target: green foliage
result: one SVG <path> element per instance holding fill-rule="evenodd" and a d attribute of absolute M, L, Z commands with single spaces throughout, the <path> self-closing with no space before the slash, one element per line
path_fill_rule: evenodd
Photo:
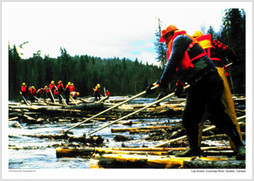
<path fill-rule="evenodd" d="M 164 69 L 167 61 L 166 56 L 167 49 L 167 45 L 164 43 L 159 42 L 160 36 L 161 38 L 161 26 L 160 19 L 158 19 L 158 29 L 156 33 L 155 32 L 156 40 L 154 43 L 156 49 L 157 57 L 158 58 L 156 58 L 158 62 L 160 62 L 162 68 Z"/>
<path fill-rule="evenodd" d="M 231 47 L 235 52 L 238 56 L 240 61 L 239 65 L 233 66 L 229 69 L 231 74 L 232 80 L 231 84 L 233 93 L 245 93 L 245 72 L 246 60 L 245 49 L 246 51 L 245 43 L 246 39 L 245 34 L 246 19 L 244 10 L 240 9 L 228 9 L 226 10 L 225 11 L 225 15 L 223 19 L 223 28 L 221 32 L 221 36 L 217 38 L 222 42 L 225 43 Z"/>
<path fill-rule="evenodd" d="M 207 34 L 211 34 L 213 39 L 216 39 L 220 41 L 225 44 L 229 45 L 234 51 L 237 55 L 239 59 L 239 63 L 238 65 L 234 65 L 229 68 L 228 69 L 229 75 L 230 73 L 229 82 L 231 86 L 231 91 L 234 93 L 238 93 L 245 94 L 245 85 L 246 87 L 245 78 L 245 71 L 246 61 L 245 48 L 246 50 L 245 43 L 246 39 L 245 34 L 245 25 L 246 27 L 245 18 L 245 11 L 241 9 L 226 9 L 225 12 L 225 16 L 221 19 L 223 20 L 223 24 L 221 29 L 219 32 L 215 32 L 212 26 L 211 25 L 207 31 Z M 232 61 L 228 60 L 228 64 Z"/>
<path fill-rule="evenodd" d="M 103 59 L 96 57 L 85 55 L 72 57 L 68 55 L 66 49 L 60 48 L 61 56 L 54 58 L 47 56 L 43 58 L 38 55 L 27 59 L 21 59 L 18 55 L 16 48 L 9 48 L 9 60 L 11 64 L 9 72 L 18 71 L 18 74 L 11 74 L 9 83 L 10 87 L 10 100 L 15 99 L 20 89 L 22 82 L 24 82 L 29 86 L 33 86 L 37 89 L 49 84 L 53 79 L 57 84 L 58 80 L 62 80 L 65 86 L 69 82 L 74 83 L 76 90 L 80 92 L 80 96 L 89 96 L 93 95 L 93 89 L 98 82 L 102 88 L 104 87 L 110 91 L 111 95 L 131 95 L 136 94 L 142 91 L 151 83 L 155 82 L 160 76 L 162 72 L 157 66 L 140 64 L 137 58 L 134 62 L 125 58 L 121 59 L 117 58 Z"/>

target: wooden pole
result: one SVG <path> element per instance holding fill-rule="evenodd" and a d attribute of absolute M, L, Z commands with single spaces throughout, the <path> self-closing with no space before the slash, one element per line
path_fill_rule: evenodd
<path fill-rule="evenodd" d="M 158 147 L 160 147 L 173 142 L 181 140 L 187 138 L 187 136 L 185 135 L 183 136 L 169 140 L 164 142 L 160 144 L 155 145 L 153 148 Z M 210 126 L 207 128 L 203 129 L 203 132 L 205 132 L 216 128 L 216 126 L 212 125 L 214 126 Z M 236 119 L 238 120 L 242 119 L 246 117 L 246 115 L 239 117 Z M 241 124 L 243 124 L 243 122 L 238 123 Z"/>
<path fill-rule="evenodd" d="M 23 99 L 28 106 L 30 105 L 24 96 L 23 97 L 21 90 L 20 93 Z"/>
<path fill-rule="evenodd" d="M 110 123 L 95 130 L 87 134 L 89 135 L 94 134 L 92 133 L 98 132 L 98 131 L 107 127 L 121 120 L 128 118 L 128 117 L 136 114 L 137 113 L 138 113 L 147 108 L 153 106 L 153 105 L 158 103 L 164 100 L 173 96 L 174 94 L 175 96 L 175 92 L 171 93 L 164 97 L 152 103 L 151 103 L 144 107 L 138 110 L 133 112 L 118 119 Z M 188 85 L 183 88 L 186 89 L 190 87 L 190 85 Z"/>
<path fill-rule="evenodd" d="M 65 131 L 64 130 L 60 132 L 63 133 L 67 132 L 76 127 L 90 120 L 103 114 L 115 108 L 116 108 L 121 105 L 140 96 L 146 93 L 146 91 L 144 91 L 140 93 L 120 103 L 116 104 L 116 105 L 109 108 L 89 118 L 81 122 L 76 125 L 73 126 Z M 158 85 L 156 85 L 150 89 L 153 89 L 151 90 L 158 88 Z"/>

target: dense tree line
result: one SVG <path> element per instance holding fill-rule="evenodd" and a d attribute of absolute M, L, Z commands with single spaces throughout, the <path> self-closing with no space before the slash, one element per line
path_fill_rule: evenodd
<path fill-rule="evenodd" d="M 85 55 L 72 57 L 67 52 L 65 48 L 60 48 L 61 55 L 56 58 L 50 58 L 49 56 L 41 57 L 39 53 L 35 53 L 30 59 L 21 59 L 15 45 L 13 48 L 9 47 L 9 98 L 10 100 L 18 98 L 21 85 L 24 81 L 29 86 L 33 86 L 37 89 L 49 84 L 53 79 L 56 85 L 59 80 L 62 80 L 65 86 L 69 82 L 74 83 L 76 90 L 80 92 L 80 96 L 90 96 L 93 92 L 92 88 L 99 83 L 103 89 L 103 86 L 110 91 L 111 95 L 131 95 L 136 94 L 144 90 L 150 84 L 156 81 L 159 77 L 162 70 L 157 67 L 157 66 L 140 63 L 137 59 L 133 61 L 125 58 L 121 59 L 117 58 L 103 59 L 102 58 Z"/>

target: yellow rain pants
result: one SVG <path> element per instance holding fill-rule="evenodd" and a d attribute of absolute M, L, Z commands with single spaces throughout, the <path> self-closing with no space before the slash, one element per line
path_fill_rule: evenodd
<path fill-rule="evenodd" d="M 233 122 L 236 126 L 236 128 L 240 136 L 240 137 L 242 141 L 242 137 L 240 128 L 238 123 L 236 114 L 234 104 L 228 82 L 225 71 L 225 69 L 220 67 L 217 67 L 218 72 L 222 79 L 223 79 L 224 85 L 224 91 L 222 97 L 222 102 L 225 107 L 225 111 L 229 116 Z M 201 145 L 202 133 L 203 127 L 203 123 L 202 121 L 199 125 L 199 133 L 198 138 L 199 146 Z M 234 144 L 228 136 L 230 147 L 234 150 L 236 149 Z"/>

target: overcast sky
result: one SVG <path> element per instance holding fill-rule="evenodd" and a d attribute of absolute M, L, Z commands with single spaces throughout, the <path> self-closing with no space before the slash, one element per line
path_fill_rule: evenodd
<path fill-rule="evenodd" d="M 162 28 L 166 28 L 168 25 L 172 24 L 186 31 L 191 35 L 203 25 L 208 29 L 210 25 L 214 27 L 215 31 L 219 31 L 222 21 L 223 14 L 225 9 L 235 7 L 240 8 L 245 7 L 245 3 L 206 3 L 194 2 L 183 3 L 161 2 L 157 3 L 153 2 L 122 2 L 118 3 L 114 2 L 99 2 L 69 3 L 65 2 L 51 3 L 22 3 L 9 3 L 2 7 L 6 7 L 5 15 L 7 24 L 8 40 L 12 47 L 14 43 L 17 46 L 27 41 L 30 42 L 23 46 L 23 49 L 18 51 L 23 53 L 22 59 L 30 57 L 39 50 L 41 50 L 41 56 L 48 55 L 51 57 L 56 57 L 60 55 L 60 47 L 64 47 L 71 56 L 78 55 L 85 55 L 98 56 L 102 58 L 118 57 L 121 58 L 125 57 L 134 60 L 138 58 L 139 61 L 151 63 L 156 63 L 156 55 L 154 43 L 155 41 L 155 33 L 158 27 L 158 17 L 161 21 Z"/>

